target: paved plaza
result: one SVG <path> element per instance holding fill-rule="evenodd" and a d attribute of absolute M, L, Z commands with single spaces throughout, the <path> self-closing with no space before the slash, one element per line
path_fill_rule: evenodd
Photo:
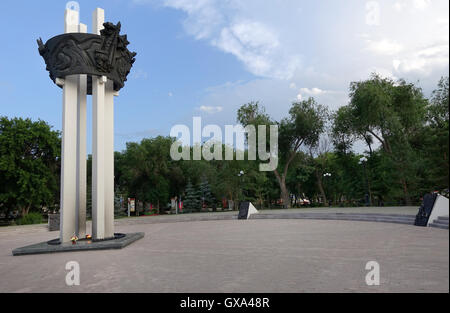
<path fill-rule="evenodd" d="M 224 220 L 194 221 L 211 213 L 183 215 L 185 221 L 180 223 L 180 216 L 127 218 L 116 221 L 116 232 L 145 232 L 144 238 L 121 250 L 91 251 L 21 256 L 12 256 L 11 251 L 18 247 L 57 238 L 59 232 L 48 232 L 46 225 L 0 227 L 0 292 L 449 292 L 449 231 L 445 230 L 387 223 L 346 221 L 287 219 Z M 65 266 L 68 261 L 76 261 L 80 264 L 81 276 L 81 286 L 66 286 L 65 279 L 67 272 Z M 365 280 L 367 272 L 365 266 L 368 261 L 377 261 L 380 266 L 380 286 L 367 286 Z M 397 213 L 410 214 L 413 209 L 403 208 Z M 237 214 L 236 212 L 214 214 Z"/>

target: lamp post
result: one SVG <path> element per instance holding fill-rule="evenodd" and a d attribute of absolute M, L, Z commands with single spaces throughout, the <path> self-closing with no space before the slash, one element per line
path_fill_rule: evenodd
<path fill-rule="evenodd" d="M 365 157 L 361 157 L 359 161 L 360 166 L 362 164 L 364 169 L 364 173 L 365 179 L 366 189 L 365 202 L 366 206 L 370 206 L 371 204 L 371 200 L 369 184 L 366 167 L 366 162 L 369 160 Z"/>
<path fill-rule="evenodd" d="M 244 201 L 245 199 L 245 191 L 243 187 L 243 183 L 245 172 L 243 170 L 239 170 L 241 171 L 236 175 L 239 177 L 240 177 L 240 182 L 242 193 L 242 200 L 240 201 Z"/>
<path fill-rule="evenodd" d="M 330 177 L 333 175 L 331 173 L 327 172 L 328 173 L 324 173 L 323 175 L 324 179 L 326 177 Z M 331 199 L 328 199 L 329 205 L 331 208 Z"/>

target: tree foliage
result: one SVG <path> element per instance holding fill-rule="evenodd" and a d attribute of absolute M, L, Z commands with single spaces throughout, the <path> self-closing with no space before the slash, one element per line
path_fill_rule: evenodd
<path fill-rule="evenodd" d="M 202 193 L 201 189 L 196 186 L 193 186 L 190 180 L 188 180 L 188 181 L 185 192 L 185 197 L 183 203 L 183 212 L 189 213 L 192 212 L 197 212 L 201 211 L 202 205 Z"/>
<path fill-rule="evenodd" d="M 60 145 L 61 147 L 60 135 L 57 131 L 53 131 L 49 125 L 41 120 L 33 122 L 29 119 L 0 117 L 0 210 L 4 211 L 19 210 L 24 217 L 31 210 L 39 210 L 44 206 L 54 206 L 59 200 Z"/>

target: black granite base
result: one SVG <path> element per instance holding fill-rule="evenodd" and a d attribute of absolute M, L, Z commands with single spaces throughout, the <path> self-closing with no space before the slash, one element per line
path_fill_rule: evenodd
<path fill-rule="evenodd" d="M 134 242 L 144 237 L 144 232 L 134 233 L 125 234 L 125 236 L 115 239 L 99 241 L 87 240 L 79 240 L 76 244 L 68 243 L 58 244 L 54 244 L 47 242 L 43 242 L 15 249 L 11 252 L 15 256 L 19 255 L 40 254 L 49 253 L 78 251 L 95 250 L 121 249 Z"/>

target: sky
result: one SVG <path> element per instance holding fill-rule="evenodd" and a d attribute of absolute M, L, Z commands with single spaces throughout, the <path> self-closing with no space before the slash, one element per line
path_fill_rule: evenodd
<path fill-rule="evenodd" d="M 127 143 L 159 135 L 168 136 L 173 125 L 184 124 L 192 128 L 192 117 L 201 116 L 203 124 L 236 124 L 236 112 L 240 106 L 251 101 L 259 101 L 274 119 L 279 120 L 287 115 L 292 102 L 313 97 L 332 111 L 348 103 L 348 89 L 350 82 L 368 79 L 373 72 L 395 79 L 402 78 L 423 88 L 424 93 L 428 98 L 442 76 L 449 76 L 449 2 L 445 0 L 382 0 L 378 1 L 342 0 L 302 1 L 298 0 L 80 0 L 80 22 L 87 24 L 90 33 L 92 13 L 96 7 L 104 8 L 106 21 L 122 23 L 122 33 L 128 34 L 129 50 L 137 52 L 136 60 L 125 86 L 115 100 L 115 151 L 123 151 Z M 45 120 L 57 130 L 62 130 L 62 92 L 48 77 L 44 61 L 37 51 L 36 39 L 42 36 L 43 42 L 64 31 L 64 11 L 68 1 L 46 0 L 37 1 L 1 0 L 0 5 L 0 25 L 3 30 L 2 48 L 0 52 L 0 115 Z M 88 112 L 88 152 L 92 151 L 90 137 L 92 128 L 89 107 Z"/>

